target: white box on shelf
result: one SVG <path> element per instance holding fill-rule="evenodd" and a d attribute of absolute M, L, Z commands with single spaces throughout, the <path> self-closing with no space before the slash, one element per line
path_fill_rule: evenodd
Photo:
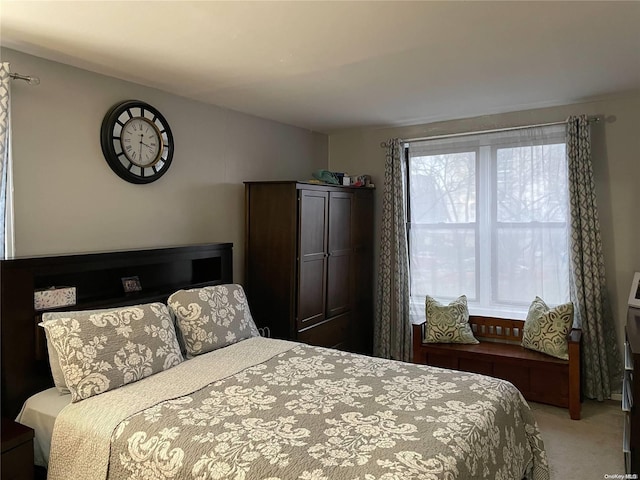
<path fill-rule="evenodd" d="M 47 289 L 39 290 L 34 291 L 34 310 L 42 310 L 74 305 L 76 304 L 76 287 L 52 287 Z"/>

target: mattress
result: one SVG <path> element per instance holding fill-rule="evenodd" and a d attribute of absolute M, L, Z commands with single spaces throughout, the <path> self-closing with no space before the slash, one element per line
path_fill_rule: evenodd
<path fill-rule="evenodd" d="M 238 480 L 361 479 L 516 479 L 549 480 L 549 473 L 543 443 L 532 413 L 518 390 L 508 382 L 480 375 L 363 356 L 296 343 L 255 337 L 188 360 L 177 366 L 144 379 L 67 406 L 58 416 L 54 429 L 48 480 L 118 480 L 123 478 L 222 479 Z"/>
<path fill-rule="evenodd" d="M 22 424 L 33 428 L 35 433 L 34 442 L 34 464 L 47 468 L 49 461 L 51 442 L 55 421 L 60 412 L 71 403 L 71 394 L 62 394 L 54 387 L 36 394 L 27 399 L 16 419 L 16 421 Z"/>

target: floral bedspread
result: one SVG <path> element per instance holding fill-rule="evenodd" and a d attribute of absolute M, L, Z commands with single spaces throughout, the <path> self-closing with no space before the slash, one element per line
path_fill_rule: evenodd
<path fill-rule="evenodd" d="M 479 375 L 379 359 L 298 344 L 289 350 L 213 383 L 188 395 L 166 400 L 129 417 L 118 425 L 112 436 L 108 475 L 109 479 L 183 479 L 344 480 L 475 479 L 517 480 L 523 478 L 539 480 L 549 479 L 547 462 L 541 437 L 530 409 L 517 390 L 510 383 Z"/>

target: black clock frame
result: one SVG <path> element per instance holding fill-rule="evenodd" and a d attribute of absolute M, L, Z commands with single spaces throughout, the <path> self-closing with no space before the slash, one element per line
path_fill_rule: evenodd
<path fill-rule="evenodd" d="M 131 183 L 138 184 L 146 184 L 156 181 L 167 172 L 172 162 L 174 150 L 173 135 L 168 123 L 164 116 L 154 107 L 145 102 L 137 100 L 127 100 L 114 105 L 106 113 L 101 126 L 101 145 L 103 154 L 110 168 L 121 178 Z M 119 140 L 119 136 L 114 134 L 114 129 L 118 123 L 123 128 L 125 123 L 119 120 L 120 116 L 127 111 L 130 119 L 142 116 L 156 125 L 161 135 L 165 133 L 167 138 L 164 144 L 167 148 L 165 155 L 161 149 L 160 155 L 163 162 L 162 169 L 156 170 L 155 164 L 141 168 L 142 175 L 135 174 L 131 170 L 135 164 L 125 157 L 124 151 L 118 152 L 114 146 L 114 140 Z M 152 175 L 144 176 L 144 168 L 152 168 L 154 172 Z M 144 117 L 144 111 L 149 111 L 153 116 L 152 120 Z M 120 157 L 124 157 L 129 164 L 128 168 L 120 161 Z M 141 115 L 133 115 L 132 109 L 141 109 Z"/>

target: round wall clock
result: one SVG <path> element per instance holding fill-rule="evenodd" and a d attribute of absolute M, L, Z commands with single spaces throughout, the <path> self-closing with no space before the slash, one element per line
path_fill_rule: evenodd
<path fill-rule="evenodd" d="M 106 114 L 103 120 L 101 128 L 101 142 L 102 150 L 106 160 L 113 171 L 124 180 L 138 184 L 150 183 L 160 178 L 169 168 L 172 160 L 174 149 L 172 132 L 164 116 L 152 106 L 144 102 L 135 100 L 128 100 L 114 105 Z"/>

